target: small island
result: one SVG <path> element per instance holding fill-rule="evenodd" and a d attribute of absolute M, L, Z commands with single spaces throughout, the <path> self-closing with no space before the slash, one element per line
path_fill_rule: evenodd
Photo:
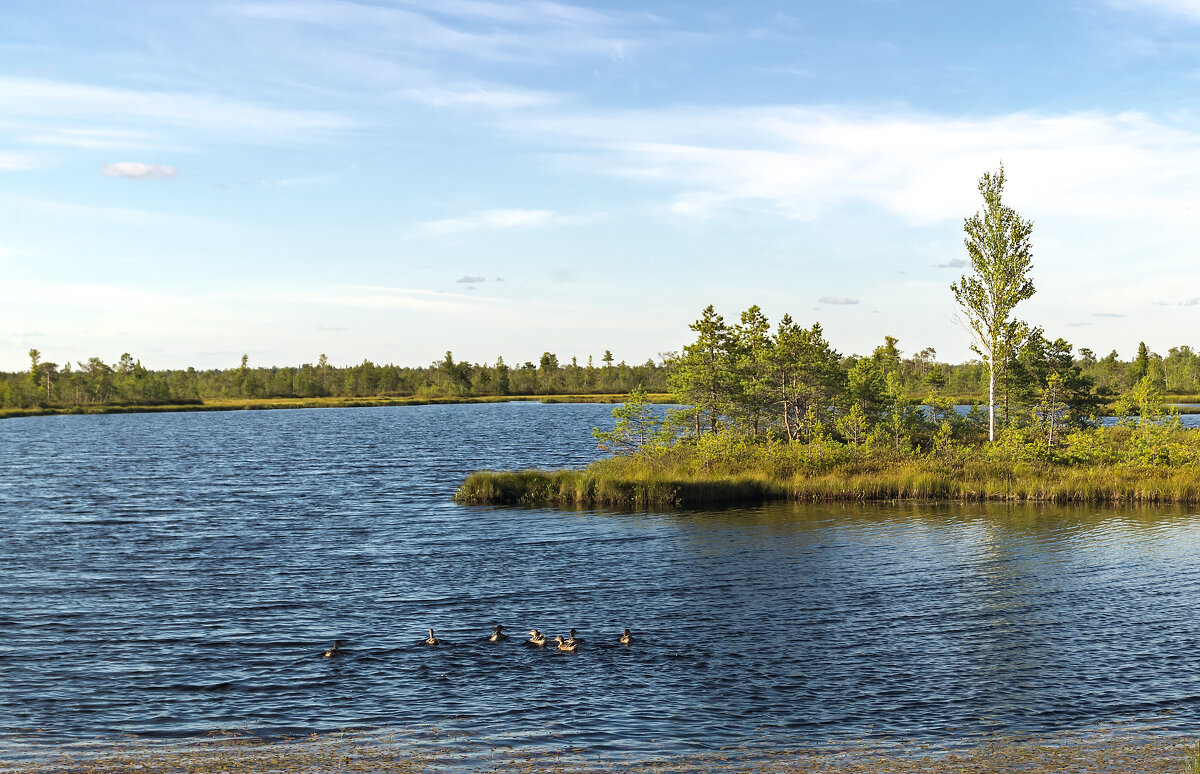
<path fill-rule="evenodd" d="M 971 272 L 950 286 L 987 376 L 987 405 L 958 406 L 946 392 L 943 371 L 929 369 L 924 399 L 903 388 L 898 340 L 890 336 L 868 357 L 845 358 L 832 348 L 818 322 L 805 329 L 786 314 L 774 328 L 756 305 L 730 325 L 710 305 L 690 327 L 697 338 L 669 363 L 668 383 L 680 408 L 661 412 L 638 390 L 613 411 L 614 428 L 592 431 L 601 448 L 614 454 L 579 470 L 478 471 L 468 476 L 455 496 L 458 503 L 640 507 L 691 507 L 712 504 L 785 499 L 804 501 L 928 499 L 1067 502 L 1200 503 L 1200 432 L 1182 427 L 1178 410 L 1164 406 L 1162 374 L 1142 348 L 1129 387 L 1115 396 L 1083 371 L 1087 361 L 1074 358 L 1072 344 L 1013 316 L 1014 306 L 1033 295 L 1031 224 L 1003 203 L 1004 167 L 978 181 L 984 207 L 964 222 Z M 1116 419 L 1098 419 L 1102 410 Z"/>

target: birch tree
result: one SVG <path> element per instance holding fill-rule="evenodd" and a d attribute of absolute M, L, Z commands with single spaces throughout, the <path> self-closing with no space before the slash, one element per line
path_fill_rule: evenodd
<path fill-rule="evenodd" d="M 996 173 L 985 172 L 977 184 L 984 201 L 983 209 L 964 221 L 965 243 L 971 262 L 972 273 L 951 284 L 951 290 L 966 316 L 965 323 L 973 337 L 972 349 L 983 359 L 989 371 L 989 442 L 995 439 L 995 393 L 997 373 L 1021 342 L 1028 328 L 1023 322 L 1012 317 L 1012 310 L 1020 302 L 1032 296 L 1036 290 L 1028 274 L 1032 266 L 1031 223 L 1002 202 L 1005 174 L 1003 164 Z"/>

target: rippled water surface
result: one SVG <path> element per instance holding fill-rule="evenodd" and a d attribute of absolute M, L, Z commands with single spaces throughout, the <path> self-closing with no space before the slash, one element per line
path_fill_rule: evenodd
<path fill-rule="evenodd" d="M 95 738 L 121 733 L 171 737 L 237 727 L 268 735 L 355 728 L 456 728 L 533 747 L 566 745 L 598 752 L 706 749 L 751 742 L 770 746 L 895 734 L 932 739 L 994 731 L 1043 733 L 1116 720 L 1166 715 L 1181 730 L 1200 723 L 1200 519 L 1190 510 L 957 505 L 779 505 L 703 512 L 633 513 L 457 507 L 449 499 L 464 474 L 477 468 L 580 465 L 595 456 L 589 428 L 608 422 L 608 406 L 512 404 L 215 413 L 40 417 L 0 422 L 0 732 L 12 739 L 38 728 L 43 739 Z M 533 626 L 554 634 L 576 627 L 585 643 L 575 655 L 528 647 L 516 636 Z M 515 639 L 498 645 L 482 641 L 494 623 L 507 625 Z M 436 649 L 417 644 L 430 625 L 449 643 Z M 319 657 L 335 638 L 347 643 L 338 659 Z M 639 637 L 630 649 L 615 642 L 626 625 Z"/>

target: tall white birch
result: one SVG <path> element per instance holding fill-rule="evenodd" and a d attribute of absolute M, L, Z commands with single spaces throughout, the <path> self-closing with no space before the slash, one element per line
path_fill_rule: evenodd
<path fill-rule="evenodd" d="M 998 369 L 1003 367 L 1028 330 L 1026 324 L 1010 316 L 1014 306 L 1036 293 L 1029 275 L 1032 264 L 1031 223 L 1001 201 L 1006 175 L 1002 164 L 996 173 L 984 173 L 977 187 L 984 200 L 983 209 L 964 221 L 965 243 L 971 262 L 972 273 L 951 284 L 951 290 L 966 315 L 965 323 L 973 337 L 972 349 L 984 360 L 989 370 L 989 441 L 995 441 L 995 388 Z"/>

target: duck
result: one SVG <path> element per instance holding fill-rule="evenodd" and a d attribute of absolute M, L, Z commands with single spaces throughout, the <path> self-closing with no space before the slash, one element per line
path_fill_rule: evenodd
<path fill-rule="evenodd" d="M 576 634 L 576 629 L 572 628 L 566 641 L 567 645 L 577 645 L 581 643 L 581 640 L 577 639 Z"/>
<path fill-rule="evenodd" d="M 428 638 L 423 641 L 423 644 L 430 646 L 436 646 L 440 644 L 440 640 L 437 639 L 434 634 L 434 631 L 431 627 L 428 631 Z"/>
<path fill-rule="evenodd" d="M 629 628 L 625 628 L 623 633 L 619 639 L 619 642 L 624 645 L 631 645 L 633 642 L 633 637 Z"/>
<path fill-rule="evenodd" d="M 560 635 L 555 637 L 553 641 L 557 644 L 557 648 L 559 651 L 570 652 L 574 652 L 577 650 L 578 646 L 577 642 L 565 641 Z"/>
<path fill-rule="evenodd" d="M 533 645 L 544 646 L 546 643 L 546 636 L 536 629 L 532 629 L 529 633 L 530 638 L 528 642 Z"/>
<path fill-rule="evenodd" d="M 341 643 L 340 640 L 336 640 L 331 648 L 324 652 L 323 657 L 326 658 L 332 658 L 340 652 L 340 647 Z"/>
<path fill-rule="evenodd" d="M 504 626 L 496 625 L 493 632 L 487 639 L 491 642 L 499 642 L 508 640 L 510 637 L 502 632 Z"/>

